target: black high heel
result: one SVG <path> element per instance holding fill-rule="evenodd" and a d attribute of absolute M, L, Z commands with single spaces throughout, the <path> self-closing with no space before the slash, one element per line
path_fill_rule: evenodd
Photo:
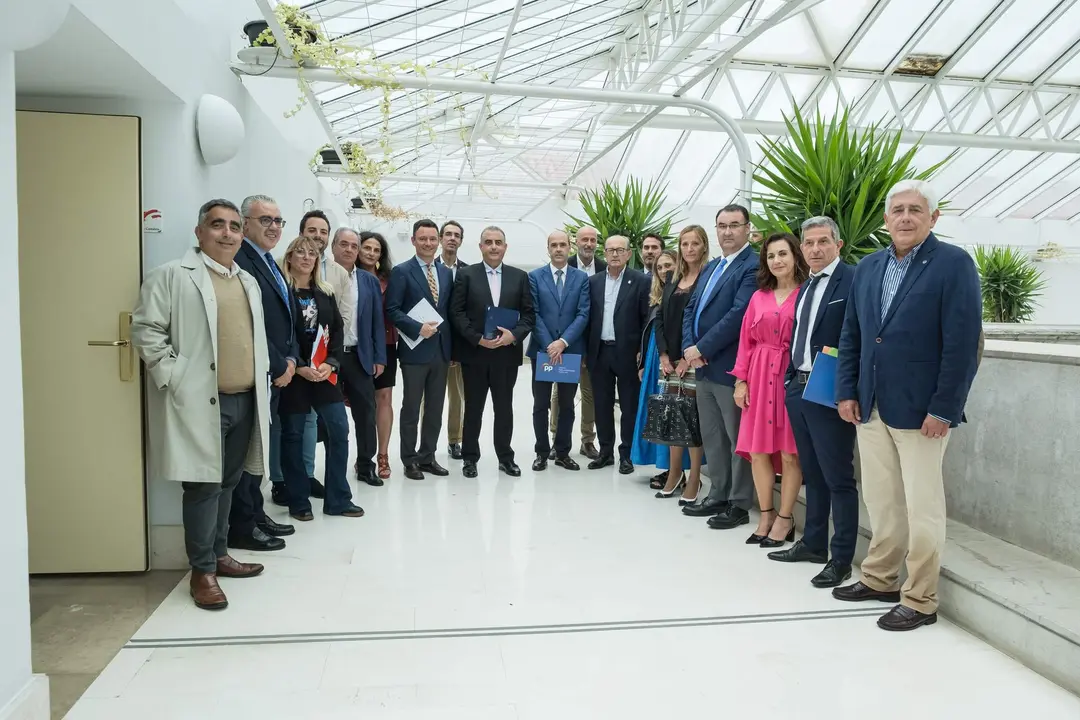
<path fill-rule="evenodd" d="M 795 539 L 795 529 L 793 516 L 787 516 L 777 515 L 778 519 L 792 520 L 792 526 L 785 538 L 782 540 L 776 540 L 767 536 L 760 542 L 760 547 L 767 548 L 774 548 L 783 546 L 786 542 L 793 542 Z"/>
<path fill-rule="evenodd" d="M 744 543 L 748 545 L 758 545 L 768 538 L 768 534 L 762 535 L 756 534 L 749 535 L 749 537 Z M 762 515 L 775 512 L 774 508 L 760 510 Z"/>

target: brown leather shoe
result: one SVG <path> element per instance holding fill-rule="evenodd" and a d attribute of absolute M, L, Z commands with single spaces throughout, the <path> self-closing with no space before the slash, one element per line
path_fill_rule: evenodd
<path fill-rule="evenodd" d="M 219 610 L 227 608 L 228 604 L 227 598 L 219 586 L 215 573 L 204 573 L 193 569 L 191 573 L 190 592 L 196 606 L 201 609 L 210 610 Z"/>
<path fill-rule="evenodd" d="M 579 454 L 591 460 L 595 460 L 599 458 L 600 454 L 595 445 L 591 442 L 583 443 L 579 449 Z"/>
<path fill-rule="evenodd" d="M 239 562 L 230 556 L 226 555 L 217 559 L 217 575 L 222 577 L 235 578 L 245 578 L 257 576 L 263 572 L 264 566 L 257 563 L 243 563 Z"/>

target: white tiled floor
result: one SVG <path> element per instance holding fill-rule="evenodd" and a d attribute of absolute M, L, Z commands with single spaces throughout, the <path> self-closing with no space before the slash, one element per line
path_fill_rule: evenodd
<path fill-rule="evenodd" d="M 324 518 L 300 526 L 285 551 L 258 556 L 268 569 L 259 579 L 223 581 L 231 608 L 215 614 L 193 608 L 183 581 L 79 701 L 68 717 L 76 720 L 256 717 L 505 720 L 710 717 L 718 713 L 799 718 L 923 718 L 1043 716 L 1080 718 L 1080 700 L 945 621 L 909 634 L 878 631 L 870 613 L 888 608 L 845 605 L 807 584 L 815 568 L 768 562 L 762 550 L 742 544 L 751 527 L 722 533 L 681 515 L 674 500 L 656 500 L 645 484 L 647 468 L 629 479 L 612 470 L 532 473 L 531 395 L 524 369 L 517 388 L 516 448 L 523 478 L 498 476 L 493 456 L 482 459 L 478 480 L 460 477 L 460 463 L 440 458 L 452 471 L 450 478 L 408 482 L 397 465 L 387 487 L 356 489 L 357 500 L 369 513 L 364 519 Z M 640 621 L 629 629 L 579 628 L 566 625 Z M 639 622 L 707 618 L 702 624 L 668 622 L 653 627 Z M 490 415 L 483 445 L 490 448 Z"/>

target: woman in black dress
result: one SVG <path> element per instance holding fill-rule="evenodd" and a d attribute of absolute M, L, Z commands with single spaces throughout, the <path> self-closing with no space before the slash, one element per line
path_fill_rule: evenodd
<path fill-rule="evenodd" d="M 281 464 L 289 498 L 290 516 L 299 521 L 311 521 L 313 517 L 309 495 L 311 486 L 303 463 L 303 437 L 306 418 L 313 408 L 318 415 L 327 431 L 326 452 L 324 514 L 360 518 L 365 512 L 353 503 L 347 479 L 349 444 L 349 427 L 342 394 L 336 374 L 340 367 L 343 339 L 343 322 L 333 295 L 333 288 L 321 278 L 318 244 L 312 238 L 298 237 L 290 244 L 280 265 L 284 276 L 294 291 L 293 314 L 299 350 L 298 367 L 292 381 L 282 390 L 279 402 L 279 414 L 282 425 Z M 329 337 L 326 358 L 314 365 L 313 349 L 320 333 Z"/>
<path fill-rule="evenodd" d="M 377 472 L 380 479 L 387 480 L 391 475 L 388 452 L 394 414 L 393 403 L 393 388 L 396 382 L 397 366 L 397 357 L 396 348 L 398 337 L 397 329 L 385 313 L 385 295 L 392 267 L 388 246 L 383 236 L 375 232 L 364 231 L 359 234 L 361 244 L 357 262 L 360 268 L 376 276 L 379 280 L 383 296 L 384 320 L 386 336 L 386 354 L 387 362 L 383 373 L 374 380 L 378 445 L 377 462 Z"/>

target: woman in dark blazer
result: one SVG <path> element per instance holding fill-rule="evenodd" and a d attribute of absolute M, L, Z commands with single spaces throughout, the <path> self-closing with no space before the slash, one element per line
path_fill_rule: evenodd
<path fill-rule="evenodd" d="M 296 374 L 280 394 L 279 415 L 282 424 L 281 463 L 288 494 L 290 516 L 299 521 L 311 521 L 313 517 L 309 496 L 310 486 L 303 460 L 303 437 L 306 418 L 313 408 L 322 421 L 327 433 L 323 514 L 361 518 L 365 512 L 353 503 L 347 477 L 349 427 L 342 392 L 337 382 L 343 346 L 343 322 L 334 299 L 332 287 L 321 278 L 318 245 L 312 238 L 299 237 L 290 244 L 280 265 L 285 278 L 295 292 L 292 313 L 299 351 Z M 312 366 L 313 349 L 321 330 L 329 339 L 327 357 L 316 366 Z"/>

